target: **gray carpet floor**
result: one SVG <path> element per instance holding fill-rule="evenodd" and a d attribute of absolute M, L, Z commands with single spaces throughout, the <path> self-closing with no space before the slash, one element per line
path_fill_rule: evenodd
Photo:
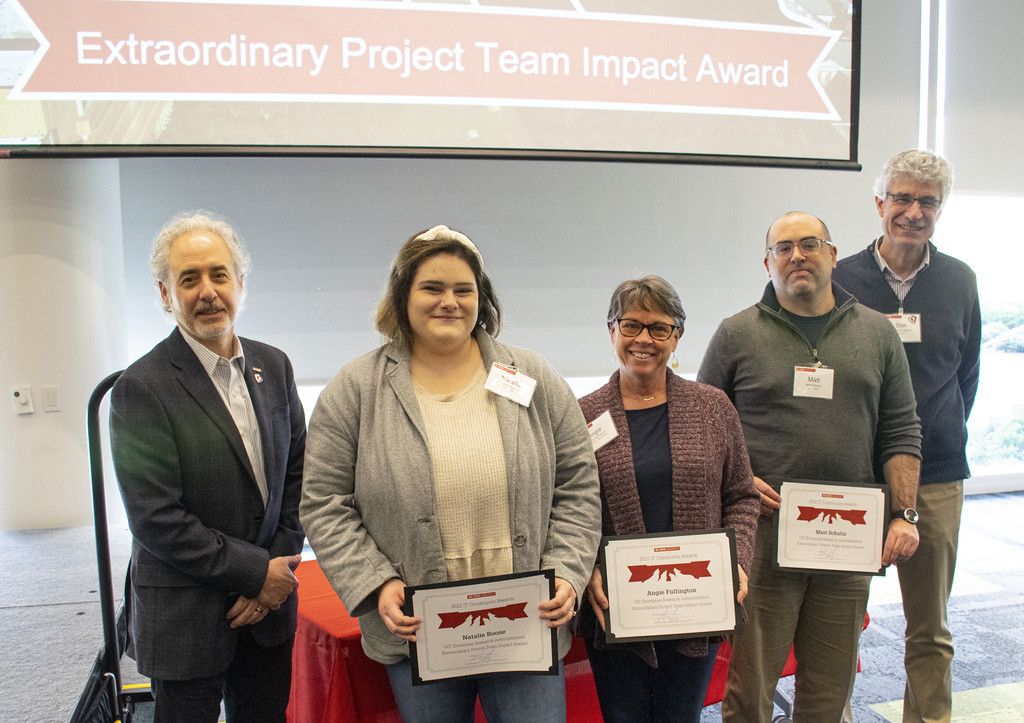
<path fill-rule="evenodd" d="M 8 581 L 0 605 L 0 697 L 4 710 L 0 718 L 21 723 L 55 723 L 69 719 L 102 643 L 103 638 L 98 589 L 95 539 L 92 527 L 0 532 L 0 578 Z M 125 527 L 110 530 L 116 594 L 119 598 L 130 547 L 130 534 Z"/>
<path fill-rule="evenodd" d="M 0 720 L 21 723 L 59 723 L 67 721 L 78 699 L 102 641 L 93 528 L 83 527 L 48 530 L 0 531 L 0 578 L 7 581 L 0 603 Z M 957 648 L 954 664 L 954 690 L 992 689 L 980 697 L 988 702 L 1002 695 L 1008 702 L 1012 696 L 1000 684 L 1024 684 L 1024 570 L 1024 493 L 968 496 L 964 512 L 957 580 L 949 612 Z M 902 612 L 894 574 L 873 582 L 869 626 L 861 640 L 862 667 L 853 698 L 854 719 L 859 723 L 888 720 L 871 707 L 902 699 Z M 119 595 L 130 544 L 130 535 L 124 526 L 110 528 L 115 591 Z M 954 722 L 1024 720 L 1024 709 L 995 717 L 989 713 L 973 711 L 965 694 L 963 706 L 958 692 Z M 718 706 L 706 708 L 702 723 L 721 720 Z M 137 678 L 130 660 L 124 661 L 127 681 Z M 792 693 L 790 677 L 780 686 Z"/>

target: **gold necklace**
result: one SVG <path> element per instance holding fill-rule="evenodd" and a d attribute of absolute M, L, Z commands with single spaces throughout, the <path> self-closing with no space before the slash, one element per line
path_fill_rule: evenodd
<path fill-rule="evenodd" d="M 647 402 L 651 401 L 657 398 L 659 395 L 664 393 L 664 390 L 659 390 L 652 395 L 647 397 L 632 395 L 625 395 L 630 398 Z"/>

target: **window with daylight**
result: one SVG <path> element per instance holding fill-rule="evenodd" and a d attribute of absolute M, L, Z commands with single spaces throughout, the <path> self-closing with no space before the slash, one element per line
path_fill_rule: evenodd
<path fill-rule="evenodd" d="M 981 379 L 977 398 L 969 423 L 968 455 L 975 482 L 984 484 L 988 481 L 998 484 L 1024 475 L 1024 387 L 1019 383 L 1024 376 L 1024 296 L 1018 276 L 1024 260 L 1024 231 L 1005 221 L 1024 213 L 1024 197 L 980 195 L 954 191 L 937 226 L 935 241 L 939 249 L 967 262 L 977 272 L 982 309 Z"/>

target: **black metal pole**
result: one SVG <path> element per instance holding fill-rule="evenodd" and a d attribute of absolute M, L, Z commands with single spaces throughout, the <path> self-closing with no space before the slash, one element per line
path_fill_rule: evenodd
<path fill-rule="evenodd" d="M 92 484 L 94 519 L 100 598 L 104 640 L 103 658 L 105 671 L 114 675 L 113 711 L 120 711 L 119 694 L 121 687 L 120 654 L 116 625 L 105 496 L 101 438 L 99 420 L 99 411 L 103 398 L 121 375 L 119 371 L 106 377 L 95 389 L 89 400 L 87 425 Z"/>

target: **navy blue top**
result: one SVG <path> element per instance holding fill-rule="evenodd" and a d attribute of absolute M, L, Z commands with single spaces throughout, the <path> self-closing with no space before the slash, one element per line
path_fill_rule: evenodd
<path fill-rule="evenodd" d="M 651 408 L 636 410 L 625 410 L 632 444 L 634 469 L 645 529 L 649 533 L 673 531 L 672 504 L 672 464 L 668 420 L 668 405 L 666 403 Z"/>
<path fill-rule="evenodd" d="M 783 310 L 786 315 L 789 319 L 807 338 L 813 347 L 817 347 L 818 341 L 822 332 L 833 315 L 834 308 L 824 314 L 816 316 L 803 316 Z"/>
<path fill-rule="evenodd" d="M 916 397 L 922 432 L 922 451 L 921 484 L 938 483 L 964 479 L 970 476 L 966 455 L 967 421 L 974 403 L 979 380 L 980 358 L 981 318 L 976 276 L 965 263 L 943 253 L 930 244 L 931 263 L 918 274 L 902 305 L 906 314 L 920 314 L 921 342 L 904 344 Z M 886 314 L 897 313 L 900 303 L 876 262 L 873 242 L 865 250 L 839 261 L 832 278 L 866 306 Z"/>

